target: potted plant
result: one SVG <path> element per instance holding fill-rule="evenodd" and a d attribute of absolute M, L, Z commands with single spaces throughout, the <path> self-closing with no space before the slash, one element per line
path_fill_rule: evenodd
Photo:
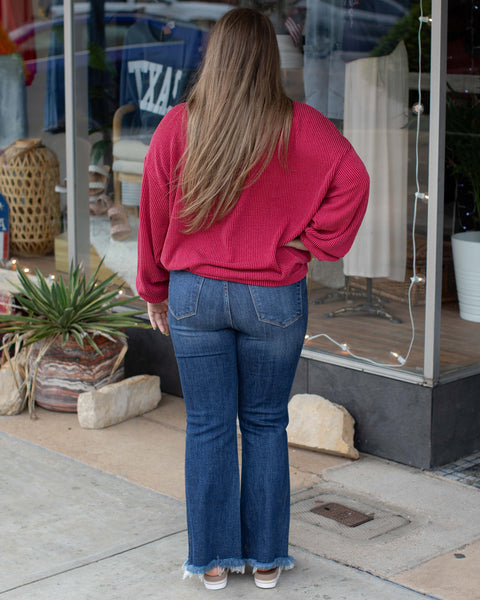
<path fill-rule="evenodd" d="M 17 384 L 33 416 L 35 403 L 45 408 L 67 412 L 75 412 L 78 394 L 123 379 L 123 359 L 127 349 L 125 327 L 146 327 L 146 325 L 134 318 L 145 311 L 123 309 L 136 298 L 121 297 L 119 286 L 112 286 L 115 274 L 102 281 L 96 280 L 101 263 L 88 281 L 82 267 L 70 268 L 67 284 L 63 278 L 48 280 L 36 269 L 36 282 L 22 271 L 18 271 L 18 281 L 15 285 L 14 300 L 15 314 L 0 314 L 0 332 L 3 336 L 3 350 L 4 360 L 9 361 L 16 373 Z"/>
<path fill-rule="evenodd" d="M 461 215 L 462 231 L 452 233 L 452 247 L 455 276 L 461 318 L 480 323 L 480 166 L 479 162 L 480 152 L 480 97 L 475 94 L 460 94 L 450 89 L 447 99 L 446 124 L 446 149 L 447 167 L 462 185 L 456 188 L 464 190 L 463 194 L 471 194 L 471 206 L 466 210 L 467 214 Z M 468 206 L 468 200 L 463 199 L 462 205 Z"/>

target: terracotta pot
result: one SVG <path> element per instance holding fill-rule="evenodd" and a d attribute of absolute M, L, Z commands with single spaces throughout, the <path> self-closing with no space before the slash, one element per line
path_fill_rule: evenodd
<path fill-rule="evenodd" d="M 83 349 L 71 338 L 63 347 L 59 339 L 49 348 L 40 361 L 36 378 L 34 399 L 36 404 L 46 409 L 64 412 L 77 412 L 77 399 L 79 394 L 99 388 L 109 383 L 113 383 L 124 378 L 124 369 L 123 362 L 117 370 L 109 380 L 112 369 L 124 344 L 118 340 L 113 342 L 102 336 L 95 336 L 95 341 L 103 354 L 99 355 L 87 342 Z M 30 366 L 35 361 L 42 344 L 36 341 L 30 356 Z"/>

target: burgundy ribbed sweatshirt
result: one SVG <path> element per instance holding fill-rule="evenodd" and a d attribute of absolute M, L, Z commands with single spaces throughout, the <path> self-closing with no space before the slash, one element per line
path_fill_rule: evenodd
<path fill-rule="evenodd" d="M 308 105 L 295 102 L 286 170 L 275 152 L 272 160 L 258 180 L 245 188 L 233 210 L 223 219 L 206 230 L 188 234 L 182 232 L 184 225 L 178 217 L 180 206 L 177 166 L 184 151 L 187 113 L 185 104 L 174 106 L 163 119 L 154 134 L 145 160 L 140 207 L 137 286 L 138 294 L 150 303 L 158 303 L 168 297 L 169 270 L 186 270 L 210 278 L 266 286 L 285 285 L 299 281 L 306 275 L 310 255 L 305 252 L 284 245 L 298 236 L 318 260 L 336 261 L 348 253 L 366 211 L 369 188 L 369 177 L 363 164 L 350 144 L 327 118 Z"/>

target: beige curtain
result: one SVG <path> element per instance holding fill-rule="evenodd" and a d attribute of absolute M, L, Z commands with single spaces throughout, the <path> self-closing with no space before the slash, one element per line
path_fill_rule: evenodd
<path fill-rule="evenodd" d="M 405 46 L 402 41 L 390 55 L 355 60 L 346 64 L 344 120 L 344 134 L 350 141 L 365 164 L 371 179 L 369 203 L 365 217 L 356 239 L 350 251 L 344 259 L 344 275 L 374 278 L 387 278 L 402 282 L 405 277 L 407 228 L 407 176 L 408 146 L 407 118 L 408 110 L 408 60 Z"/>

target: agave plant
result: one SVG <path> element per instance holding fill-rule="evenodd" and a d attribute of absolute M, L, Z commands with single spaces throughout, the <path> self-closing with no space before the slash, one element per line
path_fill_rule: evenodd
<path fill-rule="evenodd" d="M 35 377 L 39 362 L 51 345 L 60 339 L 63 347 L 72 337 L 82 349 L 86 341 L 97 353 L 103 354 L 95 340 L 95 336 L 103 336 L 113 341 L 126 337 L 124 329 L 128 327 L 145 327 L 143 323 L 134 318 L 145 311 L 133 310 L 115 310 L 132 302 L 137 298 L 121 297 L 118 286 L 112 286 L 115 274 L 102 281 L 96 280 L 102 263 L 100 263 L 93 275 L 87 280 L 83 269 L 79 266 L 70 268 L 67 284 L 62 277 L 49 282 L 37 268 L 36 273 L 36 282 L 22 271 L 18 271 L 18 283 L 14 284 L 15 288 L 14 297 L 15 314 L 0 314 L 0 334 L 4 339 L 3 348 L 4 360 L 13 361 L 19 392 L 24 394 L 32 413 Z M 40 348 L 33 365 L 29 359 L 30 346 L 38 341 Z M 115 365 L 117 369 L 126 351 L 126 344 L 124 350 Z M 18 384 L 22 378 L 24 383 Z"/>
<path fill-rule="evenodd" d="M 63 278 L 48 282 L 37 268 L 36 272 L 37 284 L 22 271 L 18 271 L 19 284 L 14 284 L 17 291 L 14 294 L 16 308 L 22 312 L 10 315 L 0 315 L 0 332 L 21 335 L 24 346 L 42 339 L 61 336 L 63 346 L 72 336 L 82 348 L 86 340 L 97 352 L 102 353 L 93 339 L 98 334 L 114 338 L 125 337 L 124 328 L 142 326 L 134 317 L 145 311 L 113 311 L 119 307 L 131 303 L 135 298 L 119 298 L 119 287 L 108 290 L 116 276 L 115 274 L 102 281 L 96 281 L 101 263 L 87 283 L 82 267 L 71 268 L 67 286 Z"/>

